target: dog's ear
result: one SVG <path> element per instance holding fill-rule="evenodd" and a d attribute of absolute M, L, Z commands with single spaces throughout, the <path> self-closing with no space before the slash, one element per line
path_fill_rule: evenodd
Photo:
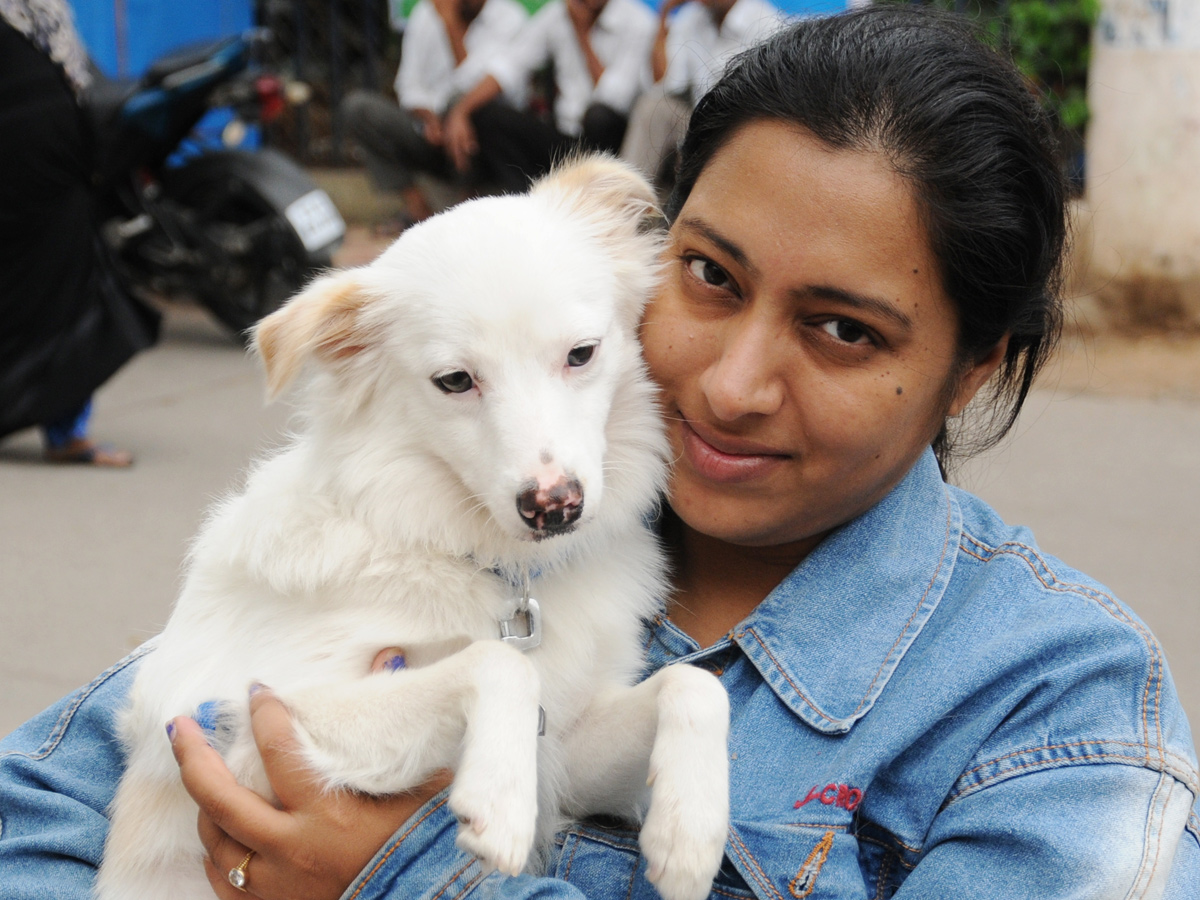
<path fill-rule="evenodd" d="M 342 360 L 357 354 L 366 348 L 365 339 L 357 317 L 368 297 L 355 273 L 351 270 L 320 277 L 276 311 L 259 322 L 254 330 L 254 344 L 263 361 L 267 376 L 268 399 L 274 399 L 292 382 L 310 354 L 328 360 Z"/>
<path fill-rule="evenodd" d="M 581 153 L 567 158 L 532 186 L 531 194 L 557 196 L 568 203 L 576 211 L 622 235 L 655 228 L 663 221 L 654 190 L 647 180 L 633 167 L 607 154 L 595 153 Z"/>

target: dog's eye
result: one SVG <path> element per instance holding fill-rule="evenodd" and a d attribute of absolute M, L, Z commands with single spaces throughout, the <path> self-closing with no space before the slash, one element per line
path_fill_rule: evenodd
<path fill-rule="evenodd" d="M 475 385 L 469 373 L 462 371 L 455 371 L 443 375 L 434 377 L 432 381 L 443 393 L 463 393 L 468 391 Z"/>
<path fill-rule="evenodd" d="M 582 344 L 572 349 L 567 356 L 567 364 L 571 367 L 581 367 L 585 365 L 590 361 L 594 354 L 597 346 L 595 343 Z"/>

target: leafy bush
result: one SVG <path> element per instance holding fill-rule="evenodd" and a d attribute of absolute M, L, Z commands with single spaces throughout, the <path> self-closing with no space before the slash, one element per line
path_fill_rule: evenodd
<path fill-rule="evenodd" d="M 1100 11 L 1100 0 L 1012 0 L 986 20 L 985 27 L 1001 47 L 1006 47 L 1017 65 L 1038 89 L 1048 107 L 1062 128 L 1080 134 L 1088 119 L 1086 89 L 1091 50 L 1092 32 Z"/>
<path fill-rule="evenodd" d="M 939 7 L 959 12 L 976 20 L 993 45 L 1008 53 L 1029 82 L 1031 90 L 1038 94 L 1056 124 L 1064 166 L 1076 189 L 1082 188 L 1083 135 L 1089 116 L 1086 91 L 1093 29 L 1100 13 L 1100 0 L 924 0 Z M 884 0 L 888 2 L 909 2 L 905 0 Z"/>

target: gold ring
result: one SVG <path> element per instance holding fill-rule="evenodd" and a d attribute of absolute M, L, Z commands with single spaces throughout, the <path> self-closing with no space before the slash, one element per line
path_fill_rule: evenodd
<path fill-rule="evenodd" d="M 246 855 L 239 864 L 228 872 L 227 878 L 230 884 L 238 890 L 242 892 L 246 892 L 246 886 L 248 879 L 247 867 L 255 851 L 251 850 Z"/>

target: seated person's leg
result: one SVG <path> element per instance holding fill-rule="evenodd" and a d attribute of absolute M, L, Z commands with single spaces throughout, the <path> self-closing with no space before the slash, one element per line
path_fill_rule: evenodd
<path fill-rule="evenodd" d="M 627 116 L 604 104 L 592 103 L 585 112 L 582 124 L 581 143 L 588 149 L 600 150 L 616 154 L 620 148 L 629 121 Z"/>
<path fill-rule="evenodd" d="M 619 155 L 653 181 L 661 196 L 668 193 L 674 182 L 674 165 L 679 145 L 683 138 L 691 111 L 690 104 L 683 98 L 670 94 L 659 84 L 642 95 L 636 103 L 630 117 Z"/>
<path fill-rule="evenodd" d="M 534 114 L 514 108 L 505 101 L 497 99 L 479 108 L 472 114 L 479 150 L 477 160 L 481 175 L 504 193 L 518 193 L 526 191 L 531 180 L 546 173 L 554 162 L 565 154 L 574 141 Z"/>
<path fill-rule="evenodd" d="M 455 176 L 442 148 L 427 141 L 421 121 L 389 97 L 370 91 L 356 90 L 347 95 L 340 108 L 347 131 L 362 150 L 371 179 L 381 190 L 400 192 L 411 218 L 418 221 L 432 213 L 427 201 L 413 180 L 414 172 L 424 172 L 441 179 L 451 179 Z"/>

